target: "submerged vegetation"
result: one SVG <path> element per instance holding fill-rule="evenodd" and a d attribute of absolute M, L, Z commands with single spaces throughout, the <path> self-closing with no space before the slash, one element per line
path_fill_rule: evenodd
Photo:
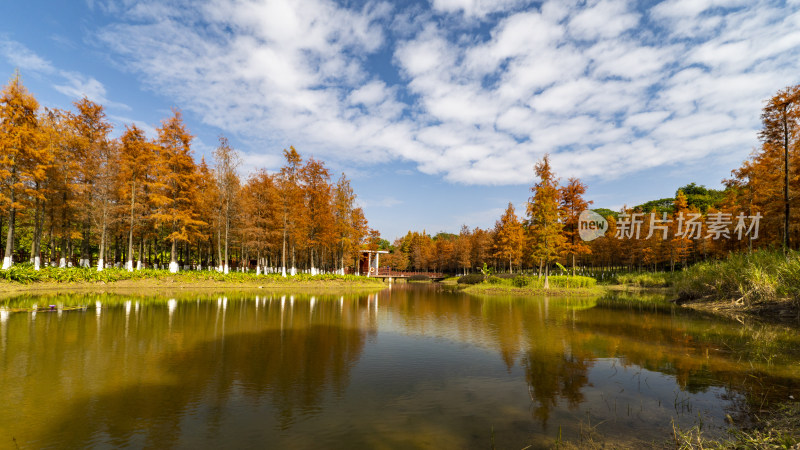
<path fill-rule="evenodd" d="M 731 430 L 730 437 L 721 439 L 710 439 L 705 436 L 701 426 L 696 426 L 684 431 L 673 424 L 673 439 L 675 448 L 682 449 L 723 448 L 743 448 L 764 449 L 768 448 L 783 449 L 799 448 L 800 442 L 800 403 L 795 402 L 791 403 L 784 403 L 770 409 L 754 415 L 753 425 L 745 428 Z"/>

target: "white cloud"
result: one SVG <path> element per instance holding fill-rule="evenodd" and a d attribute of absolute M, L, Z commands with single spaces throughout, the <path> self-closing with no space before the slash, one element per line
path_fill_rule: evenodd
<path fill-rule="evenodd" d="M 365 165 L 399 159 L 416 163 L 419 170 L 457 183 L 508 184 L 529 182 L 533 163 L 548 151 L 560 175 L 608 178 L 658 166 L 685 164 L 721 155 L 739 154 L 743 159 L 755 143 L 762 100 L 784 86 L 796 82 L 796 59 L 800 56 L 799 5 L 768 1 L 668 0 L 649 8 L 625 0 L 547 1 L 536 9 L 516 1 L 434 0 L 430 12 L 377 2 L 355 9 L 325 0 L 270 1 L 214 0 L 198 9 L 186 10 L 180 2 L 140 2 L 133 6 L 117 5 L 122 20 L 103 29 L 99 37 L 154 89 L 167 95 L 211 125 L 241 137 L 248 144 L 251 164 L 277 164 L 273 159 L 258 160 L 256 149 L 281 149 L 293 143 L 304 154 L 312 154 L 342 165 Z M 385 65 L 375 68 L 373 55 Z"/>
<path fill-rule="evenodd" d="M 625 32 L 634 28 L 638 24 L 639 15 L 631 10 L 628 2 L 621 0 L 599 0 L 587 2 L 591 5 L 573 15 L 569 23 L 570 33 L 578 39 L 589 40 L 600 38 L 614 38 Z"/>
<path fill-rule="evenodd" d="M 751 2 L 748 0 L 666 0 L 656 5 L 652 10 L 653 16 L 680 20 L 695 19 L 700 15 L 711 8 L 717 7 L 732 8 L 745 5 Z"/>
<path fill-rule="evenodd" d="M 8 60 L 10 64 L 23 71 L 31 71 L 49 73 L 55 71 L 50 62 L 40 57 L 23 45 L 15 41 L 3 39 L 0 35 L 0 54 Z"/>
<path fill-rule="evenodd" d="M 59 92 L 74 99 L 79 99 L 85 97 L 94 102 L 102 105 L 105 107 L 115 107 L 127 110 L 131 109 L 126 105 L 111 101 L 106 97 L 106 90 L 104 85 L 93 77 L 87 77 L 75 72 L 62 71 L 60 73 L 64 79 L 65 84 L 55 84 L 53 87 Z"/>
<path fill-rule="evenodd" d="M 526 3 L 525 0 L 433 0 L 432 5 L 434 9 L 445 12 L 452 13 L 462 12 L 466 17 L 473 17 L 482 18 L 491 13 L 515 9 Z"/>
<path fill-rule="evenodd" d="M 131 109 L 126 105 L 109 100 L 106 96 L 105 86 L 99 81 L 92 77 L 88 77 L 73 71 L 59 70 L 53 66 L 51 62 L 41 57 L 22 44 L 13 40 L 3 39 L 0 35 L 0 57 L 6 58 L 10 64 L 24 72 L 33 72 L 45 76 L 54 81 L 53 88 L 57 91 L 75 100 L 85 96 L 90 100 L 106 106 L 116 107 L 122 109 Z"/>
<path fill-rule="evenodd" d="M 390 196 L 378 199 L 367 199 L 359 198 L 357 201 L 361 207 L 366 208 L 390 208 L 404 203 L 403 201 L 398 199 Z"/>
<path fill-rule="evenodd" d="M 114 124 L 114 130 L 118 136 L 124 132 L 125 127 L 133 124 L 145 132 L 146 137 L 150 139 L 155 139 L 158 134 L 156 128 L 150 124 L 142 121 L 123 116 L 109 114 L 108 117 Z"/>
<path fill-rule="evenodd" d="M 283 158 L 277 154 L 271 154 L 246 152 L 247 153 L 240 153 L 242 162 L 240 169 L 241 174 L 250 174 L 255 172 L 260 169 L 268 169 L 274 171 L 278 170 L 279 168 L 284 162 Z"/>

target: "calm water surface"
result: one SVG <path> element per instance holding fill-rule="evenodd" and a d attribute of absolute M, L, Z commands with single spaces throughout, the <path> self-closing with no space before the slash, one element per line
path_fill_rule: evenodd
<path fill-rule="evenodd" d="M 699 424 L 712 435 L 726 433 L 726 416 L 745 421 L 742 413 L 772 401 L 800 397 L 800 340 L 797 327 L 769 325 L 745 325 L 671 308 L 654 298 L 611 300 L 607 298 L 485 298 L 470 296 L 437 286 L 411 284 L 369 294 L 193 294 L 174 297 L 99 295 L 28 296 L 0 302 L 0 448 L 140 448 L 278 447 L 283 448 L 489 448 L 550 447 L 560 434 L 563 440 L 595 439 L 629 447 L 668 441 L 673 423 L 685 429 Z M 13 312 L 36 304 L 37 312 Z"/>

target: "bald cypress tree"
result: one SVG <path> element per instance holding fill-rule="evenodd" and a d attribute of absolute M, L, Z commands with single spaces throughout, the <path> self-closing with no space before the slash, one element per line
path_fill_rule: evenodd
<path fill-rule="evenodd" d="M 762 112 L 762 119 L 763 127 L 760 135 L 765 147 L 769 146 L 780 147 L 783 151 L 783 201 L 784 205 L 783 246 L 785 252 L 789 249 L 790 205 L 790 151 L 797 146 L 798 138 L 798 130 L 800 118 L 800 85 L 795 85 L 780 91 L 767 102 Z"/>
<path fill-rule="evenodd" d="M 17 212 L 24 207 L 24 196 L 30 193 L 30 180 L 35 177 L 35 164 L 40 139 L 39 124 L 37 116 L 38 103 L 22 84 L 18 72 L 0 94 L 0 181 L 2 185 L 0 192 L 0 204 L 8 213 L 8 231 L 2 269 L 9 269 L 13 264 Z"/>
<path fill-rule="evenodd" d="M 220 270 L 225 273 L 229 273 L 229 249 L 231 221 L 236 211 L 238 195 L 240 188 L 240 184 L 237 171 L 242 162 L 238 154 L 229 144 L 227 138 L 220 136 L 219 145 L 214 151 L 213 155 L 215 163 L 214 173 L 217 186 L 217 191 L 219 195 L 218 204 L 221 219 L 219 224 L 222 229 L 218 234 L 222 237 L 221 241 L 224 241 L 224 254 Z"/>
<path fill-rule="evenodd" d="M 197 218 L 196 208 L 197 202 L 196 196 L 198 183 L 196 165 L 192 156 L 191 143 L 192 137 L 184 125 L 181 113 L 175 110 L 172 117 L 162 122 L 162 126 L 158 130 L 158 163 L 159 169 L 157 185 L 151 197 L 156 210 L 153 216 L 157 223 L 165 227 L 168 234 L 166 240 L 171 244 L 169 270 L 174 273 L 179 270 L 177 251 L 178 242 L 189 242 L 191 236 L 198 233 L 198 228 L 205 223 Z"/>
<path fill-rule="evenodd" d="M 134 249 L 134 229 L 141 221 L 143 208 L 146 178 L 146 173 L 152 170 L 155 158 L 154 146 L 152 142 L 148 141 L 143 131 L 135 125 L 130 125 L 122 136 L 117 177 L 118 175 L 120 206 L 125 209 L 128 220 L 128 252 L 126 266 L 128 271 L 133 271 Z M 138 260 L 141 261 L 141 253 Z"/>
<path fill-rule="evenodd" d="M 531 189 L 533 194 L 530 198 L 527 207 L 527 212 L 529 220 L 529 232 L 531 240 L 532 259 L 540 261 L 540 268 L 543 264 L 545 277 L 544 288 L 549 288 L 549 265 L 558 255 L 563 246 L 565 239 L 562 233 L 563 224 L 560 220 L 560 193 L 557 179 L 550 164 L 549 156 L 545 155 L 543 159 L 535 165 L 535 173 L 539 180 Z"/>
<path fill-rule="evenodd" d="M 516 214 L 512 203 L 509 203 L 505 212 L 496 223 L 495 228 L 493 249 L 494 253 L 494 257 L 500 261 L 508 261 L 509 273 L 513 273 L 513 265 L 519 263 L 523 254 L 524 236 L 524 231 L 521 223 Z"/>

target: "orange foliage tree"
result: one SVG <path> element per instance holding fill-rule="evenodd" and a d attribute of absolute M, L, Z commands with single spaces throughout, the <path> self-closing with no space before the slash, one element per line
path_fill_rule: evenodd
<path fill-rule="evenodd" d="M 513 273 L 513 266 L 521 262 L 524 239 L 524 232 L 522 224 L 516 215 L 514 209 L 513 204 L 509 203 L 505 212 L 496 223 L 494 233 L 494 240 L 493 247 L 494 257 L 500 260 L 504 260 L 508 262 L 509 273 Z"/>
<path fill-rule="evenodd" d="M 165 228 L 168 234 L 165 239 L 170 243 L 170 259 L 169 268 L 172 273 L 177 272 L 179 267 L 177 250 L 178 242 L 188 242 L 204 223 L 197 219 L 195 208 L 198 202 L 196 197 L 197 179 L 196 166 L 192 156 L 191 143 L 192 137 L 186 129 L 180 111 L 174 110 L 172 117 L 162 122 L 162 126 L 157 129 L 158 133 L 159 181 L 152 194 L 152 200 L 156 209 L 153 216 L 157 224 Z"/>
<path fill-rule="evenodd" d="M 40 159 L 38 149 L 41 139 L 37 114 L 39 104 L 22 84 L 18 73 L 0 94 L 0 178 L 2 182 L 2 192 L 0 192 L 0 205 L 8 211 L 8 231 L 2 268 L 7 270 L 13 263 L 13 254 L 15 241 L 17 212 L 25 207 L 23 201 L 25 196 L 30 193 L 31 183 L 37 176 L 36 160 Z"/>
<path fill-rule="evenodd" d="M 529 221 L 529 234 L 531 241 L 532 257 L 540 262 L 540 274 L 542 265 L 544 265 L 545 280 L 543 285 L 545 289 L 549 288 L 549 266 L 551 261 L 558 256 L 566 239 L 562 233 L 563 224 L 560 219 L 560 192 L 558 188 L 558 181 L 550 165 L 549 156 L 545 155 L 542 160 L 535 165 L 535 173 L 539 180 L 531 189 L 533 196 L 529 199 L 527 210 Z"/>
<path fill-rule="evenodd" d="M 570 178 L 567 185 L 560 188 L 560 202 L 561 216 L 563 219 L 563 234 L 565 238 L 564 249 L 565 253 L 571 257 L 571 265 L 573 276 L 575 273 L 576 255 L 585 255 L 591 253 L 591 249 L 585 242 L 580 239 L 578 225 L 579 215 L 593 202 L 582 199 L 587 187 L 578 178 Z"/>

